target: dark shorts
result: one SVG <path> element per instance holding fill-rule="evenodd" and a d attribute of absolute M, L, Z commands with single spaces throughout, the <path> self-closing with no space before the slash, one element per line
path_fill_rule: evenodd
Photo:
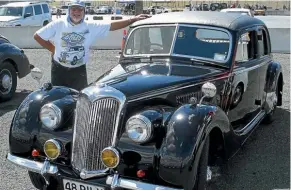
<path fill-rule="evenodd" d="M 88 86 L 87 77 L 86 65 L 83 65 L 79 67 L 74 68 L 70 68 L 62 66 L 62 65 L 57 62 L 53 60 L 52 59 L 51 74 L 51 83 L 55 86 L 64 86 L 75 89 L 80 91 L 81 90 Z"/>

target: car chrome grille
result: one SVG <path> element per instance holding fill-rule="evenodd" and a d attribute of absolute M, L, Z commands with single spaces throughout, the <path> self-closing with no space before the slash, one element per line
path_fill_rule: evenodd
<path fill-rule="evenodd" d="M 102 150 L 106 147 L 111 146 L 113 141 L 116 124 L 118 122 L 118 118 L 120 103 L 116 98 L 109 97 L 105 97 L 96 100 L 92 102 L 85 96 L 80 96 L 77 102 L 76 109 L 76 115 L 74 129 L 74 134 L 72 152 L 72 165 L 77 171 L 85 170 L 89 171 L 104 170 L 105 168 L 100 158 L 100 154 Z"/>

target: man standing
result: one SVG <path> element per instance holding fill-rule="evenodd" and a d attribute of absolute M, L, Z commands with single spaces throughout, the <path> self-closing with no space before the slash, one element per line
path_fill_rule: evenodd
<path fill-rule="evenodd" d="M 52 54 L 51 82 L 55 86 L 65 86 L 79 90 L 83 89 L 88 85 L 87 78 L 86 64 L 88 61 L 89 55 L 89 47 L 94 43 L 97 38 L 105 37 L 110 31 L 112 31 L 124 28 L 136 21 L 148 18 L 148 15 L 139 15 L 127 20 L 116 21 L 111 23 L 95 22 L 89 23 L 85 21 L 85 3 L 79 0 L 73 0 L 68 9 L 67 19 L 58 19 L 50 23 L 39 30 L 34 35 L 34 39 L 43 47 L 49 50 Z M 49 41 L 54 40 L 54 44 Z"/>

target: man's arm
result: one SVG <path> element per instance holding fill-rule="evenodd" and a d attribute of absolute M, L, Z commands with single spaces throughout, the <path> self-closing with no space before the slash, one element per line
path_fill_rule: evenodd
<path fill-rule="evenodd" d="M 54 54 L 55 48 L 55 46 L 49 41 L 43 40 L 38 34 L 34 34 L 34 39 L 43 47 L 47 49 Z"/>
<path fill-rule="evenodd" d="M 126 27 L 139 20 L 141 20 L 151 17 L 150 15 L 142 14 L 137 16 L 136 16 L 132 18 L 126 20 L 116 21 L 111 23 L 110 31 L 118 30 Z"/>

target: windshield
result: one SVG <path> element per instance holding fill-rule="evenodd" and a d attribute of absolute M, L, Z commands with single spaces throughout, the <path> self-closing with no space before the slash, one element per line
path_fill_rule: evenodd
<path fill-rule="evenodd" d="M 133 31 L 129 38 L 125 51 L 125 55 L 133 55 L 154 54 L 169 54 L 174 37 L 174 33 L 176 28 L 176 26 L 159 26 L 155 27 L 145 27 L 139 28 Z"/>
<path fill-rule="evenodd" d="M 168 55 L 172 54 L 177 56 L 194 58 L 219 62 L 225 63 L 229 55 L 230 47 L 230 38 L 229 34 L 225 31 L 218 28 L 204 28 L 197 26 L 179 26 L 176 34 L 175 35 L 176 26 L 166 26 L 144 27 L 138 28 L 132 31 L 128 39 L 124 52 L 125 56 L 161 55 Z"/>
<path fill-rule="evenodd" d="M 22 12 L 23 8 L 21 7 L 0 7 L 0 16 L 22 16 Z"/>
<path fill-rule="evenodd" d="M 244 11 L 227 11 L 227 13 L 240 14 L 250 14 L 248 12 Z"/>

